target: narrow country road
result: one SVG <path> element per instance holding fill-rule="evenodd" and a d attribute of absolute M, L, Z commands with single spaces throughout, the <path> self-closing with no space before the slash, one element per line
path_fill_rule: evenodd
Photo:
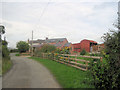
<path fill-rule="evenodd" d="M 11 54 L 11 59 L 13 62 L 13 66 L 10 71 L 3 76 L 2 81 L 2 87 L 5 88 L 60 88 L 60 86 L 55 79 L 47 69 L 42 65 L 36 61 L 29 59 L 26 57 L 15 56 L 15 54 Z"/>

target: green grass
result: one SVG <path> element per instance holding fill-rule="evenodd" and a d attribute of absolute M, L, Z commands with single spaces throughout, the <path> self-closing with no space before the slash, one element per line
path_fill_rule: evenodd
<path fill-rule="evenodd" d="M 2 60 L 0 60 L 0 77 L 2 74 Z"/>
<path fill-rule="evenodd" d="M 15 54 L 15 56 L 20 56 L 20 54 Z"/>
<path fill-rule="evenodd" d="M 81 59 L 89 61 L 94 60 L 91 58 L 81 57 L 77 57 L 77 59 Z M 71 58 L 75 58 L 75 56 L 71 56 Z"/>
<path fill-rule="evenodd" d="M 92 60 L 96 61 L 100 59 L 97 59 L 89 58 L 83 57 L 77 57 L 77 59 L 80 59 L 88 61 L 94 61 Z M 81 61 L 77 61 L 77 62 L 82 64 L 86 64 L 86 63 Z M 75 56 L 71 56 L 71 58 L 75 58 Z M 90 64 L 89 62 L 88 64 Z"/>
<path fill-rule="evenodd" d="M 42 59 L 38 57 L 30 57 L 30 58 L 35 60 L 39 62 L 48 68 L 55 77 L 56 79 L 60 84 L 63 88 L 94 88 L 94 86 L 90 84 L 91 76 L 89 79 L 88 76 L 89 76 L 87 72 L 88 71 L 84 71 L 68 66 L 54 61 L 47 59 Z"/>
<path fill-rule="evenodd" d="M 5 74 L 12 66 L 12 61 L 11 60 L 3 59 L 2 64 L 2 74 Z"/>

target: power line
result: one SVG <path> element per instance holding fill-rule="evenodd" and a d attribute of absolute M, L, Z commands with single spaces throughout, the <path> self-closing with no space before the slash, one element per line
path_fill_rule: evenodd
<path fill-rule="evenodd" d="M 49 0 L 49 1 L 46 6 L 43 10 L 43 11 L 40 16 L 40 21 L 41 19 L 41 17 L 44 15 L 45 11 L 46 10 L 47 10 L 48 5 L 49 5 L 51 0 Z"/>
<path fill-rule="evenodd" d="M 47 4 L 45 6 L 41 12 L 41 14 L 38 20 L 38 23 L 42 22 L 41 21 L 41 17 L 42 18 L 44 14 L 47 9 L 48 5 L 50 4 L 51 0 L 49 0 Z M 39 34 L 39 30 L 36 29 L 40 27 L 38 26 L 41 24 L 38 24 L 36 25 L 33 26 L 34 29 L 33 30 L 35 35 L 33 39 L 34 39 L 35 37 L 36 39 Z M 25 33 L 25 37 L 30 39 L 31 38 L 30 35 L 31 37 L 31 32 L 23 32 Z M 36 31 L 36 32 L 35 33 L 35 31 Z"/>
<path fill-rule="evenodd" d="M 39 18 L 39 22 L 41 22 L 41 19 L 43 16 L 45 12 L 47 10 L 47 8 L 51 1 L 51 0 L 48 1 L 48 2 L 44 8 L 40 16 L 40 18 Z M 35 37 L 37 37 L 39 35 L 39 30 L 37 30 L 37 28 L 36 29 L 34 29 L 34 31 L 37 30 L 38 32 L 36 32 L 36 36 Z M 40 24 L 38 26 L 39 27 Z M 37 27 L 37 26 L 36 26 Z M 35 33 L 35 32 L 34 32 Z"/>

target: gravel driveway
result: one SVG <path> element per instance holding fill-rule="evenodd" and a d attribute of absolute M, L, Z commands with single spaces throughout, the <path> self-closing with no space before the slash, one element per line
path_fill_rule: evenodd
<path fill-rule="evenodd" d="M 13 62 L 13 66 L 10 71 L 7 71 L 9 72 L 5 74 L 2 79 L 2 87 L 5 88 L 60 88 L 60 86 L 50 72 L 42 65 L 36 61 L 29 59 L 26 57 L 15 56 L 15 54 L 11 54 L 11 59 Z"/>

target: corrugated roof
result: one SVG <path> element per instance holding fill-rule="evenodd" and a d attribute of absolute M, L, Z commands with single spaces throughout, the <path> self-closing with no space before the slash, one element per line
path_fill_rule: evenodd
<path fill-rule="evenodd" d="M 66 43 L 67 44 L 63 45 L 67 47 L 71 45 L 71 43 Z"/>
<path fill-rule="evenodd" d="M 43 45 L 41 44 L 39 45 L 33 45 L 30 47 L 41 47 Z"/>
<path fill-rule="evenodd" d="M 59 47 L 62 45 L 60 44 L 54 44 L 54 46 Z"/>
<path fill-rule="evenodd" d="M 64 41 L 66 38 L 57 38 L 55 39 L 48 39 L 44 42 L 48 43 L 52 43 L 55 42 L 56 43 Z"/>
<path fill-rule="evenodd" d="M 37 39 L 39 40 L 33 40 L 33 43 L 40 43 L 40 44 L 45 42 L 45 40 Z M 32 41 L 29 41 L 30 44 L 32 44 Z"/>

